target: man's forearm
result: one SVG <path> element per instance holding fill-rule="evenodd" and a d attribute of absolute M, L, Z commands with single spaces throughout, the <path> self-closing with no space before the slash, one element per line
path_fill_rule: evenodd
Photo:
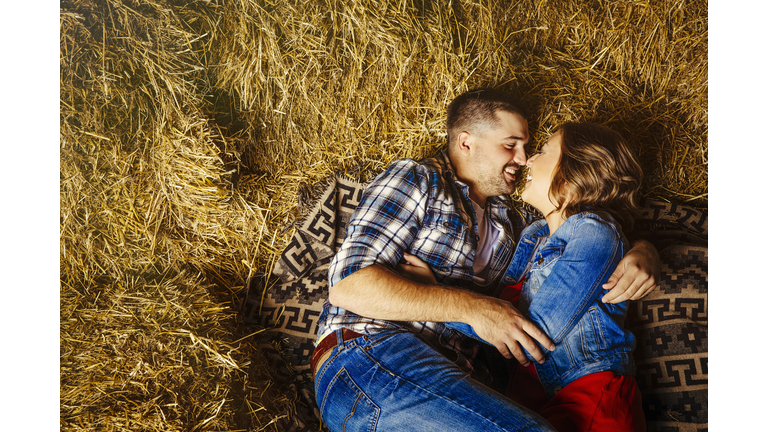
<path fill-rule="evenodd" d="M 330 303 L 359 315 L 370 318 L 395 321 L 466 322 L 470 305 L 481 296 L 472 292 L 447 286 L 423 284 L 409 280 L 386 268 L 378 265 L 372 265 L 357 271 L 338 282 L 329 290 L 329 299 Z"/>
<path fill-rule="evenodd" d="M 469 324 L 480 338 L 493 345 L 507 358 L 516 357 L 523 365 L 529 362 L 521 348 L 525 348 L 538 361 L 543 361 L 543 354 L 533 339 L 552 350 L 554 346 L 544 332 L 522 316 L 509 302 L 462 289 L 414 282 L 378 265 L 373 265 L 357 271 L 338 282 L 329 290 L 329 300 L 331 304 L 365 317 L 394 321 L 458 322 Z"/>

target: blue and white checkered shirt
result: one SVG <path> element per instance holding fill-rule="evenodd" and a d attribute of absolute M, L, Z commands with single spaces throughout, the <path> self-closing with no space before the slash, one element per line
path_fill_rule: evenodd
<path fill-rule="evenodd" d="M 501 232 L 489 263 L 485 286 L 479 286 L 472 282 L 474 258 L 477 250 L 478 234 L 477 218 L 469 197 L 469 187 L 456 178 L 446 151 L 441 156 L 420 161 L 405 159 L 396 161 L 368 185 L 348 225 L 345 240 L 329 266 L 329 289 L 343 278 L 362 268 L 375 264 L 394 269 L 405 251 L 420 258 L 430 266 L 439 283 L 472 290 L 488 295 L 497 295 L 502 288 L 514 281 L 500 281 L 513 255 L 517 236 L 534 216 L 523 209 L 513 209 L 511 199 L 505 195 L 487 199 L 486 212 L 490 211 L 490 221 Z M 440 323 L 428 322 L 396 322 L 366 318 L 332 305 L 326 300 L 319 321 L 319 337 L 339 328 L 347 328 L 359 333 L 370 334 L 387 329 L 404 329 L 419 334 L 431 343 L 467 352 L 467 348 L 476 344 L 471 339 Z"/>

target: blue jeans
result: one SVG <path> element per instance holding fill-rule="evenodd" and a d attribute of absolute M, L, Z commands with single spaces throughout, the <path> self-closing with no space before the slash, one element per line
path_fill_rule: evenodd
<path fill-rule="evenodd" d="M 342 342 L 340 329 L 327 337 L 336 337 L 339 343 L 317 373 L 315 380 L 316 398 L 323 420 L 332 431 L 489 431 L 556 431 L 546 421 L 536 414 L 472 379 L 456 365 L 412 333 L 399 331 L 387 331 Z"/>

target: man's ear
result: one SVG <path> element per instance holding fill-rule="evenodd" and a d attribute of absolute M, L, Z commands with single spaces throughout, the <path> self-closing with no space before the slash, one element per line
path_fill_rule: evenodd
<path fill-rule="evenodd" d="M 457 147 L 460 153 L 465 156 L 469 155 L 471 148 L 473 144 L 472 135 L 465 131 L 462 131 L 457 137 Z"/>

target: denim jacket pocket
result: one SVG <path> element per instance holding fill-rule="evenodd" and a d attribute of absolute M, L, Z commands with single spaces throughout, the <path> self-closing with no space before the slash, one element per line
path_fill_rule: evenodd
<path fill-rule="evenodd" d="M 562 256 L 565 246 L 561 245 L 548 245 L 536 251 L 534 258 L 533 259 L 533 263 L 531 268 L 536 270 L 546 268 L 552 266 Z"/>
<path fill-rule="evenodd" d="M 557 245 L 552 246 L 547 246 L 537 251 L 536 252 L 527 276 L 531 279 L 531 284 L 530 288 L 534 290 L 531 294 L 535 293 L 540 287 L 543 282 L 550 274 L 554 265 L 562 255 L 565 246 Z"/>
<path fill-rule="evenodd" d="M 604 328 L 601 321 L 599 312 L 596 307 L 592 307 L 587 310 L 584 321 L 586 321 L 585 336 L 591 348 L 588 352 L 600 351 L 608 349 L 608 344 L 605 337 Z"/>

